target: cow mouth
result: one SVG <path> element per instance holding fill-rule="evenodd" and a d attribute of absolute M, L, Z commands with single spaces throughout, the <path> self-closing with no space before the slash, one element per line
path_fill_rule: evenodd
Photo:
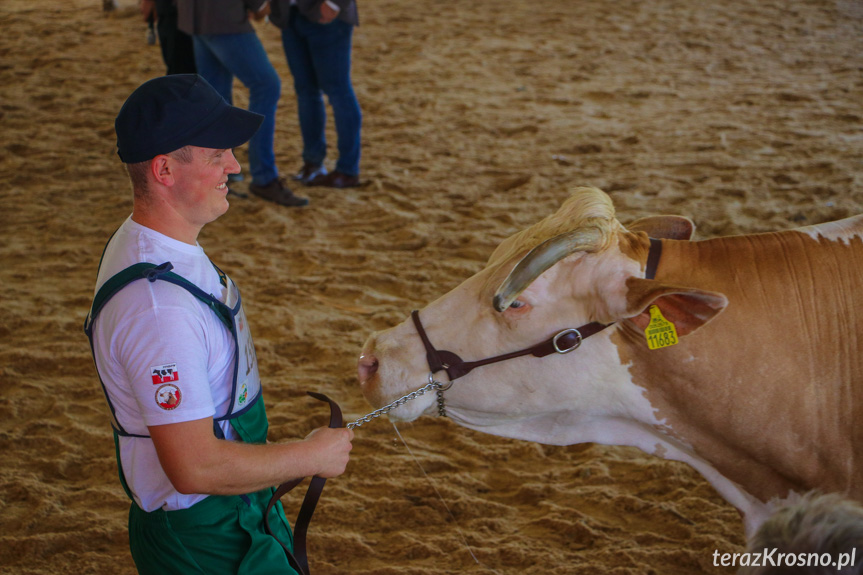
<path fill-rule="evenodd" d="M 376 410 L 385 408 L 400 399 L 416 391 L 419 386 L 400 386 L 398 391 L 394 395 L 393 391 L 385 392 L 381 389 L 381 379 L 379 374 L 375 374 L 367 379 L 359 381 L 364 399 Z M 427 391 L 422 394 L 418 394 L 413 398 L 389 410 L 385 413 L 393 422 L 406 422 L 413 421 L 426 414 L 431 414 L 435 405 L 435 392 Z"/>
<path fill-rule="evenodd" d="M 410 422 L 415 420 L 424 415 L 430 415 L 434 406 L 434 395 L 432 394 L 428 399 L 425 397 L 420 397 L 396 408 L 388 413 L 390 420 L 394 422 Z"/>

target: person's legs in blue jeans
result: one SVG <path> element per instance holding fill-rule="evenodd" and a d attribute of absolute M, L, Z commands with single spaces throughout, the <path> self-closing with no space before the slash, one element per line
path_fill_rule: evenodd
<path fill-rule="evenodd" d="M 340 20 L 324 25 L 312 22 L 297 14 L 283 33 L 283 44 L 294 79 L 304 143 L 304 150 L 309 149 L 309 155 L 304 154 L 304 161 L 314 161 L 313 153 L 320 154 L 322 144 L 325 155 L 326 144 L 324 137 L 325 114 L 321 92 L 326 94 L 332 107 L 338 139 L 339 156 L 335 170 L 353 177 L 359 175 L 360 151 L 361 111 L 351 83 L 351 47 L 353 26 Z"/>
<path fill-rule="evenodd" d="M 275 116 L 281 89 L 281 82 L 266 53 L 256 33 L 241 34 L 195 35 L 196 63 L 200 74 L 209 81 L 206 66 L 216 67 L 209 57 L 201 58 L 205 66 L 203 70 L 198 60 L 199 44 L 206 47 L 208 55 L 232 76 L 236 76 L 249 90 L 249 110 L 264 115 L 264 120 L 259 129 L 249 142 L 249 159 L 252 182 L 258 185 L 264 185 L 278 178 L 274 150 Z M 223 96 L 224 82 L 222 75 L 215 74 L 218 82 L 222 83 L 222 87 L 213 85 Z"/>
<path fill-rule="evenodd" d="M 309 47 L 304 38 L 296 28 L 296 23 L 300 18 L 295 9 L 291 9 L 290 24 L 282 30 L 282 42 L 288 64 L 293 77 L 298 109 L 298 116 L 303 144 L 302 156 L 304 163 L 314 166 L 322 165 L 325 158 L 327 145 L 325 135 L 326 113 L 325 106 L 321 90 L 317 80 Z"/>
<path fill-rule="evenodd" d="M 205 42 L 202 37 L 197 35 L 193 37 L 194 54 L 197 71 L 229 104 L 232 104 L 232 91 L 233 75 L 210 49 L 208 43 Z"/>

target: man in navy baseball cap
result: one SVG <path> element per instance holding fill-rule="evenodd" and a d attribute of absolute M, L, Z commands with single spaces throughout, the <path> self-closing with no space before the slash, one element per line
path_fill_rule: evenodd
<path fill-rule="evenodd" d="M 261 116 L 228 105 L 205 81 L 195 75 L 158 78 L 145 83 L 130 96 L 116 119 L 119 155 L 126 164 L 133 187 L 132 212 L 109 239 L 100 261 L 93 301 L 85 326 L 113 428 L 120 481 L 129 499 L 129 549 L 139 573 L 149 575 L 295 573 L 288 555 L 294 538 L 280 502 L 271 503 L 275 485 L 306 476 L 334 477 L 345 471 L 351 449 L 353 430 L 318 428 L 301 441 L 271 442 L 255 348 L 239 288 L 229 274 L 212 261 L 198 241 L 201 229 L 228 211 L 228 176 L 241 170 L 231 148 L 248 140 L 261 123 Z"/>

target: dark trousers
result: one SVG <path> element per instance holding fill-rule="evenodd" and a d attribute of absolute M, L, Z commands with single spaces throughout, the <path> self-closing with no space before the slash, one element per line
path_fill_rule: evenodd
<path fill-rule="evenodd" d="M 360 168 L 361 142 L 361 110 L 351 82 L 351 57 L 353 25 L 338 19 L 328 24 L 315 23 L 308 19 L 294 6 L 290 11 L 288 23 L 282 30 L 283 47 L 294 81 L 303 146 L 303 162 L 315 165 L 322 164 L 327 152 L 327 144 L 325 136 L 326 112 L 323 95 L 327 94 L 334 116 L 339 156 L 335 166 L 335 170 L 351 176 L 359 175 Z"/>
<path fill-rule="evenodd" d="M 167 68 L 166 75 L 176 74 L 196 73 L 193 43 L 192 38 L 177 28 L 177 12 L 175 8 L 168 10 L 164 13 L 158 12 L 157 28 L 163 60 Z"/>

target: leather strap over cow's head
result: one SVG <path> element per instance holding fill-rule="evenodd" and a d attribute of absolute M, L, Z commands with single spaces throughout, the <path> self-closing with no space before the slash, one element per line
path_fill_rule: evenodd
<path fill-rule="evenodd" d="M 563 354 L 568 353 L 578 348 L 584 339 L 598 333 L 613 324 L 605 324 L 593 322 L 574 328 L 567 328 L 538 344 L 524 349 L 476 361 L 465 361 L 453 352 L 436 349 L 430 341 L 420 320 L 418 310 L 412 310 L 411 317 L 427 352 L 427 359 L 431 374 L 445 370 L 451 382 L 467 374 L 475 368 L 523 356 L 545 357 L 554 353 Z M 650 247 L 645 268 L 645 279 L 653 279 L 661 256 L 662 244 L 660 240 L 650 238 Z"/>
<path fill-rule="evenodd" d="M 450 381 L 460 378 L 476 368 L 482 366 L 527 355 L 532 355 L 536 357 L 544 357 L 554 353 L 565 354 L 578 348 L 584 339 L 604 329 L 609 325 L 593 322 L 577 328 L 569 328 L 561 331 L 550 338 L 534 346 L 520 350 L 480 360 L 467 362 L 463 360 L 455 353 L 444 350 L 437 350 L 431 343 L 423 327 L 417 310 L 412 310 L 411 316 L 426 349 L 429 367 L 432 374 L 442 370 L 446 371 Z"/>

